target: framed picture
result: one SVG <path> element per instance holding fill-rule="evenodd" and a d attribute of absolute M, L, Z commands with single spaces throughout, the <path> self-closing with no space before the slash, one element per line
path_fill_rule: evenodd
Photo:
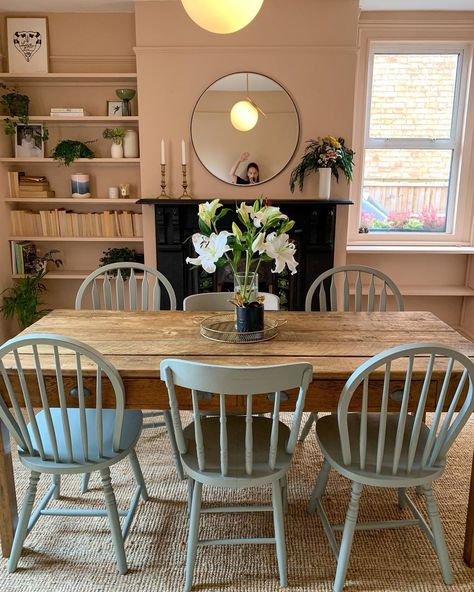
<path fill-rule="evenodd" d="M 16 124 L 15 143 L 15 158 L 44 158 L 43 124 Z"/>
<path fill-rule="evenodd" d="M 7 40 L 9 71 L 11 73 L 39 74 L 48 72 L 48 51 L 47 28 L 47 19 L 44 17 L 39 18 L 27 17 L 7 17 Z"/>
<path fill-rule="evenodd" d="M 123 107 L 123 101 L 119 100 L 109 100 L 111 101 L 107 101 L 107 115 L 109 116 L 118 117 L 122 117 L 123 115 L 122 111 Z"/>

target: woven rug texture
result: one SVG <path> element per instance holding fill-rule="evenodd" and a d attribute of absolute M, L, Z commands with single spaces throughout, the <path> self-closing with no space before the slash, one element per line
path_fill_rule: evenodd
<path fill-rule="evenodd" d="M 28 537 L 17 572 L 8 575 L 5 559 L 0 559 L 0 592 L 29 592 L 33 590 L 53 590 L 57 592 L 128 591 L 153 592 L 176 592 L 183 589 L 188 521 L 186 510 L 187 483 L 177 481 L 166 432 L 162 429 L 148 429 L 143 431 L 137 450 L 150 496 L 148 503 L 141 502 L 125 546 L 129 569 L 128 575 L 121 576 L 117 573 L 106 518 L 42 517 Z M 444 585 L 434 550 L 418 528 L 362 531 L 355 534 L 346 583 L 347 592 L 388 591 L 392 592 L 459 591 L 472 592 L 474 588 L 474 569 L 467 568 L 462 559 L 468 492 L 474 441 L 474 419 L 471 419 L 450 451 L 444 476 L 434 485 L 456 582 L 450 588 Z M 307 513 L 308 498 L 323 460 L 312 431 L 304 443 L 298 443 L 289 477 L 289 511 L 285 519 L 289 589 L 298 592 L 319 590 L 329 592 L 332 588 L 336 563 L 317 515 Z M 274 592 L 280 590 L 274 545 L 209 546 L 198 549 L 193 591 L 208 591 Z M 274 536 L 271 513 L 255 514 L 208 514 L 201 517 L 200 538 Z M 360 521 L 411 518 L 409 510 L 399 510 L 395 491 L 366 487 L 361 498 Z M 99 474 L 94 473 L 90 483 L 90 493 L 80 495 L 80 476 L 65 476 L 62 481 L 62 499 L 51 503 L 89 507 L 103 507 Z M 324 503 L 332 522 L 343 523 L 350 494 L 350 482 L 332 471 Z M 203 487 L 203 505 L 251 503 L 269 503 L 270 488 L 231 492 Z M 113 483 L 119 506 L 126 509 L 133 489 L 131 468 L 126 460 L 112 467 Z M 28 472 L 18 461 L 14 452 L 17 493 L 20 501 L 27 485 Z M 44 474 L 40 482 L 39 494 L 45 491 L 50 479 Z M 424 499 L 410 492 L 419 505 L 424 509 Z"/>

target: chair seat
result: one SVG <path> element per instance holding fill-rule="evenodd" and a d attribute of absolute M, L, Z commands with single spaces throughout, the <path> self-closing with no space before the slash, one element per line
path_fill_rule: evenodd
<path fill-rule="evenodd" d="M 102 411 L 103 421 L 103 454 L 99 455 L 98 445 L 96 433 L 96 420 L 97 414 L 95 409 L 86 409 L 87 434 L 88 442 L 88 459 L 84 458 L 80 426 L 80 409 L 67 409 L 71 434 L 73 459 L 71 463 L 68 456 L 63 433 L 61 413 L 60 408 L 51 408 L 51 415 L 55 430 L 60 463 L 55 462 L 50 439 L 48 435 L 45 412 L 41 411 L 35 416 L 45 451 L 46 460 L 41 460 L 40 456 L 33 456 L 19 448 L 20 461 L 31 470 L 49 473 L 82 473 L 86 471 L 97 470 L 114 464 L 127 456 L 134 447 L 141 433 L 143 422 L 142 412 L 138 410 L 125 410 L 119 451 L 115 452 L 113 448 L 113 435 L 116 409 L 106 409 Z M 36 447 L 36 441 L 31 423 L 27 427 L 34 447 Z"/>
<path fill-rule="evenodd" d="M 382 487 L 406 487 L 415 486 L 430 482 L 443 472 L 444 464 L 430 468 L 421 468 L 421 458 L 430 429 L 423 423 L 411 473 L 405 477 L 408 457 L 409 440 L 415 418 L 412 414 L 407 416 L 405 435 L 402 447 L 398 472 L 394 476 L 392 472 L 396 433 L 399 417 L 399 413 L 388 413 L 387 420 L 384 455 L 380 474 L 374 474 L 376 465 L 378 436 L 379 432 L 379 413 L 368 413 L 367 434 L 366 470 L 360 469 L 360 452 L 359 448 L 361 413 L 348 413 L 348 424 L 352 463 L 346 466 L 343 461 L 337 415 L 333 414 L 317 419 L 316 428 L 317 439 L 324 456 L 335 469 L 353 481 L 364 484 Z"/>
<path fill-rule="evenodd" d="M 185 472 L 198 482 L 230 488 L 251 487 L 273 482 L 279 479 L 287 472 L 292 456 L 285 451 L 290 432 L 290 427 L 279 421 L 279 430 L 275 469 L 270 469 L 268 464 L 272 419 L 265 417 L 254 417 L 252 422 L 253 444 L 253 470 L 252 475 L 248 475 L 245 470 L 245 437 L 246 425 L 245 416 L 227 416 L 228 466 L 227 476 L 221 475 L 219 446 L 214 445 L 219 441 L 220 425 L 220 417 L 205 417 L 201 419 L 204 447 L 206 454 L 205 460 L 206 466 L 204 471 L 200 471 L 197 459 L 194 422 L 188 425 L 183 431 L 188 450 L 181 458 Z"/>

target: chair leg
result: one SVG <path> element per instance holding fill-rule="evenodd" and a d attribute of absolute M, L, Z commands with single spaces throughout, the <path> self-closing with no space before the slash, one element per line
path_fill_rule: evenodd
<path fill-rule="evenodd" d="M 117 508 L 116 500 L 111 483 L 110 468 L 106 468 L 100 470 L 104 493 L 105 502 L 112 539 L 119 573 L 122 575 L 127 573 L 127 566 L 122 535 L 121 530 L 119 516 Z"/>
<path fill-rule="evenodd" d="M 18 524 L 15 531 L 15 534 L 9 559 L 7 565 L 7 569 L 9 573 L 13 573 L 17 568 L 18 563 L 22 550 L 25 539 L 28 533 L 28 525 L 32 512 L 37 489 L 38 482 L 40 477 L 40 473 L 33 471 L 30 473 L 29 484 L 20 512 Z"/>
<path fill-rule="evenodd" d="M 423 488 L 426 499 L 428 513 L 430 518 L 433 535 L 435 543 L 435 547 L 439 560 L 444 581 L 448 585 L 453 583 L 453 576 L 450 564 L 449 557 L 442 526 L 436 501 L 432 489 L 430 485 L 425 485 Z"/>
<path fill-rule="evenodd" d="M 91 473 L 84 473 L 82 474 L 81 483 L 81 494 L 85 494 L 88 490 L 89 483 L 91 475 Z"/>
<path fill-rule="evenodd" d="M 299 440 L 301 442 L 303 442 L 308 434 L 313 424 L 317 420 L 318 414 L 313 412 L 311 412 L 308 418 L 305 423 L 300 435 Z"/>
<path fill-rule="evenodd" d="M 359 505 L 359 501 L 363 487 L 360 483 L 353 482 L 351 498 L 346 516 L 342 538 L 339 552 L 335 580 L 333 587 L 333 592 L 341 592 L 344 586 L 355 528 L 357 520 Z"/>
<path fill-rule="evenodd" d="M 190 516 L 192 504 L 194 481 L 191 477 L 188 477 L 187 484 L 187 512 L 188 516 Z"/>
<path fill-rule="evenodd" d="M 400 509 L 404 509 L 406 507 L 407 503 L 406 493 L 405 488 L 400 488 L 397 490 L 398 500 L 398 505 Z"/>
<path fill-rule="evenodd" d="M 128 457 L 134 476 L 136 482 L 141 488 L 141 496 L 144 501 L 148 501 L 149 497 L 143 475 L 135 450 L 130 452 Z"/>
<path fill-rule="evenodd" d="M 201 504 L 202 484 L 199 482 L 195 482 L 193 490 L 188 539 L 186 563 L 186 571 L 184 592 L 190 592 L 192 586 L 194 569 L 197 551 L 199 532 L 199 527 Z"/>
<path fill-rule="evenodd" d="M 55 484 L 55 491 L 53 495 L 53 499 L 57 499 L 56 500 L 60 498 L 61 474 L 53 474 L 52 477 L 52 482 L 54 486 Z"/>
<path fill-rule="evenodd" d="M 330 471 L 330 466 L 329 462 L 325 459 L 318 476 L 312 491 L 308 508 L 308 513 L 313 513 L 316 509 L 316 501 L 322 497 L 326 489 Z"/>
<path fill-rule="evenodd" d="M 287 560 L 284 527 L 283 509 L 280 482 L 272 482 L 272 493 L 273 515 L 275 535 L 276 545 L 276 550 L 279 572 L 280 584 L 281 588 L 287 586 Z"/>
<path fill-rule="evenodd" d="M 166 410 L 163 415 L 170 442 L 172 448 L 172 452 L 175 466 L 178 476 L 179 480 L 184 480 L 184 475 L 179 452 L 178 447 L 176 441 L 175 434 L 170 411 Z"/>
<path fill-rule="evenodd" d="M 286 473 L 285 475 L 281 480 L 280 479 L 283 510 L 284 514 L 288 514 L 288 481 Z"/>

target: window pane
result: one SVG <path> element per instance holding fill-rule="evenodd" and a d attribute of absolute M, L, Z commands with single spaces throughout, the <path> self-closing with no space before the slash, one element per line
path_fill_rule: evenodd
<path fill-rule="evenodd" d="M 457 54 L 436 55 L 432 54 L 374 54 L 371 106 L 369 133 L 371 138 L 427 138 L 446 139 L 450 138 L 458 58 Z"/>
<path fill-rule="evenodd" d="M 362 207 L 360 224 L 362 228 L 367 228 L 369 232 L 377 231 L 397 231 L 442 232 L 446 231 L 446 221 L 448 198 L 448 190 L 452 157 L 452 150 L 392 150 L 374 150 L 370 149 L 365 151 L 365 157 Z"/>

